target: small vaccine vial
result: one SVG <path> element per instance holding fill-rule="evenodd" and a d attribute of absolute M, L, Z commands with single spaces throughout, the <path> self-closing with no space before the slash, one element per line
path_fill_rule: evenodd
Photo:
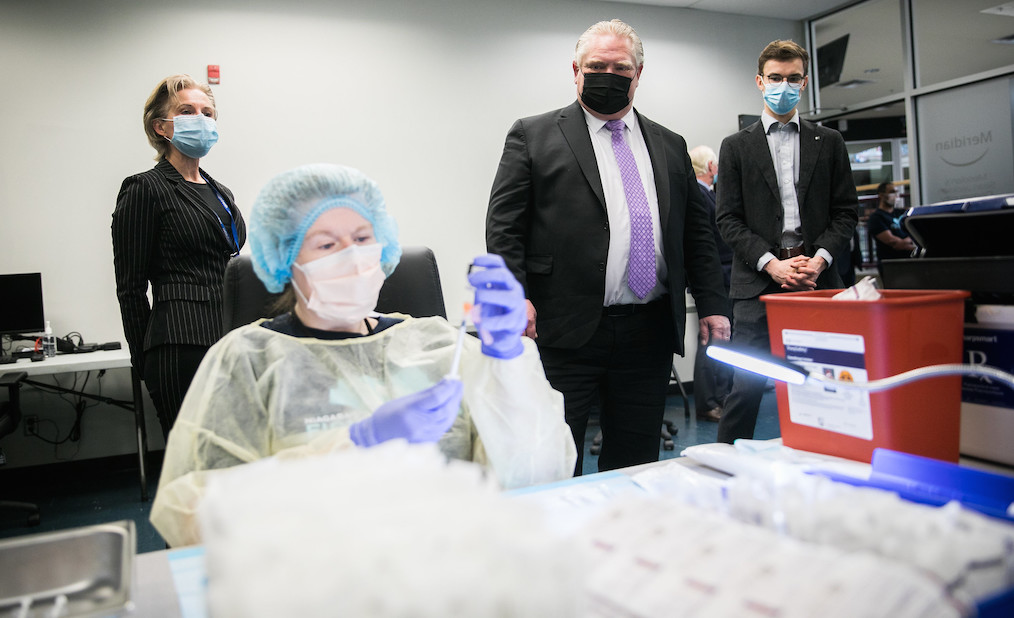
<path fill-rule="evenodd" d="M 46 321 L 44 334 L 42 340 L 43 355 L 47 358 L 55 357 L 57 348 L 56 345 L 56 340 L 51 327 L 50 321 Z"/>

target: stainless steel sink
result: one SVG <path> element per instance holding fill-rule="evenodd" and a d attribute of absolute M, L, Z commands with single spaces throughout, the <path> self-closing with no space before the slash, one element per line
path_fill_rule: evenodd
<path fill-rule="evenodd" d="M 134 522 L 126 520 L 61 531 L 31 535 L 0 541 L 0 617 L 18 617 L 115 615 L 129 609 L 134 557 L 136 544 Z"/>

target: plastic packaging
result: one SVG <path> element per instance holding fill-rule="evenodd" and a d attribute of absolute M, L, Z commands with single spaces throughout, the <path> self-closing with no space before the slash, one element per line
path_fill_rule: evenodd
<path fill-rule="evenodd" d="M 877 289 L 876 281 L 872 276 L 867 276 L 854 285 L 839 292 L 832 297 L 832 300 L 879 300 L 882 296 Z"/>
<path fill-rule="evenodd" d="M 894 492 L 904 499 L 914 502 L 939 506 L 954 500 L 958 501 L 966 507 L 1002 520 L 1014 522 L 1014 478 L 1004 475 L 960 466 L 951 463 L 890 450 L 878 448 L 874 450 L 872 461 L 872 471 L 867 479 L 858 479 L 845 474 L 826 471 L 816 472 L 834 480 L 857 486 L 870 486 Z"/>
<path fill-rule="evenodd" d="M 53 333 L 50 321 L 46 320 L 44 335 L 42 339 L 42 347 L 44 356 L 47 358 L 55 357 L 57 349 L 55 337 Z"/>
<path fill-rule="evenodd" d="M 273 618 L 286 615 L 304 618 L 343 616 L 398 617 L 491 616 L 589 616 L 581 597 L 585 565 L 590 564 L 576 540 L 554 534 L 537 507 L 502 496 L 477 464 L 448 459 L 435 445 L 392 440 L 369 449 L 349 449 L 296 461 L 268 459 L 211 473 L 206 497 L 199 507 L 206 553 L 208 607 L 215 618 Z"/>

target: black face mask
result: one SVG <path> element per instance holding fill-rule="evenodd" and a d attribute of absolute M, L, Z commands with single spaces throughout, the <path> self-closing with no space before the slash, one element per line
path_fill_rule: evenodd
<path fill-rule="evenodd" d="M 630 102 L 628 94 L 632 78 L 612 73 L 583 73 L 584 82 L 581 94 L 581 100 L 589 109 L 604 115 L 609 115 L 624 109 Z"/>

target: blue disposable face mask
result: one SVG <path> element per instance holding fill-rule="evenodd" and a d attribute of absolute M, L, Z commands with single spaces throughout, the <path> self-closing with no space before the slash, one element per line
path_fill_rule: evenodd
<path fill-rule="evenodd" d="M 783 81 L 778 84 L 768 83 L 764 85 L 765 88 L 763 97 L 769 109 L 777 115 L 785 115 L 792 111 L 799 102 L 802 88 L 802 83 L 793 85 L 787 81 Z"/>
<path fill-rule="evenodd" d="M 184 155 L 191 158 L 199 159 L 207 155 L 211 148 L 218 140 L 217 124 L 213 118 L 199 114 L 197 115 L 180 115 L 173 117 L 174 131 L 171 143 Z"/>

